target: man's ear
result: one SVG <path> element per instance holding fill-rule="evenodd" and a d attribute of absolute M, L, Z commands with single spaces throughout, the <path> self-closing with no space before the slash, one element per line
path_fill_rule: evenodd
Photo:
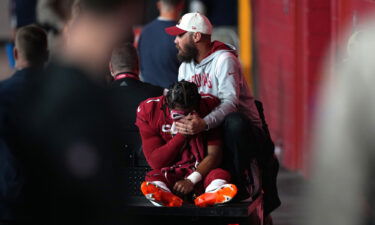
<path fill-rule="evenodd" d="M 200 32 L 196 32 L 194 33 L 193 34 L 193 39 L 194 43 L 196 43 L 200 42 L 202 38 L 202 34 Z"/>

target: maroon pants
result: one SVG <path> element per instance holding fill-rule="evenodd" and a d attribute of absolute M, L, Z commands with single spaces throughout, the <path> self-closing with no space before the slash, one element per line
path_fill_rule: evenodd
<path fill-rule="evenodd" d="M 151 171 L 146 174 L 145 180 L 148 181 L 160 181 L 165 183 L 170 190 L 173 190 L 173 187 L 176 182 L 180 180 L 184 179 L 188 176 L 194 171 L 188 168 L 177 168 L 175 169 L 167 172 L 163 172 L 160 170 L 156 169 Z M 204 177 L 202 181 L 195 185 L 196 192 L 200 192 L 203 193 L 205 188 L 214 180 L 217 179 L 222 179 L 228 181 L 226 182 L 230 182 L 231 177 L 229 172 L 220 168 L 217 168 L 212 170 Z"/>

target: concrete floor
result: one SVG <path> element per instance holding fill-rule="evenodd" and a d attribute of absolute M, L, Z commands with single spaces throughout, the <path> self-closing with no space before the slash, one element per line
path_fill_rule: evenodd
<path fill-rule="evenodd" d="M 304 219 L 306 212 L 304 204 L 306 197 L 305 191 L 306 193 L 306 182 L 303 177 L 299 174 L 285 170 L 286 169 L 281 169 L 278 178 L 278 185 L 280 198 L 283 204 L 277 209 L 272 214 L 274 225 L 301 225 L 306 224 Z"/>

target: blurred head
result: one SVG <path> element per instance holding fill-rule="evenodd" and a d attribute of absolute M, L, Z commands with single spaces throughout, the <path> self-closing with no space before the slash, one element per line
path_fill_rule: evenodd
<path fill-rule="evenodd" d="M 80 0 L 79 7 L 79 12 L 72 19 L 65 30 L 65 49 L 64 51 L 66 60 L 85 70 L 92 75 L 96 75 L 101 79 L 103 74 L 108 70 L 108 62 L 111 56 L 111 53 L 115 46 L 122 42 L 129 35 L 128 28 L 134 26 L 134 14 L 140 13 L 133 9 L 137 4 L 135 0 Z"/>
<path fill-rule="evenodd" d="M 195 84 L 187 81 L 182 80 L 182 81 L 176 83 L 172 85 L 168 92 L 166 96 L 167 103 L 169 108 L 172 110 L 179 110 L 185 112 L 185 114 L 189 113 L 194 110 L 198 108 L 200 101 L 201 97 Z"/>
<path fill-rule="evenodd" d="M 178 57 L 180 61 L 184 62 L 188 62 L 192 60 L 197 58 L 202 48 L 207 48 L 211 42 L 212 26 L 208 18 L 203 15 L 199 13 L 186 13 L 181 19 L 179 23 L 175 26 L 169 27 L 164 30 L 170 35 L 176 36 L 175 41 L 176 46 L 178 50 Z"/>
<path fill-rule="evenodd" d="M 45 31 L 41 28 L 35 25 L 29 25 L 19 29 L 16 34 L 15 43 L 14 54 L 16 62 L 16 68 L 20 69 L 23 68 L 33 66 L 41 66 L 48 60 L 47 37 Z"/>
<path fill-rule="evenodd" d="M 112 52 L 110 63 L 110 69 L 112 76 L 114 76 L 120 73 L 125 72 L 132 72 L 138 75 L 139 71 L 139 63 L 137 51 L 132 43 L 123 43 L 115 48 Z"/>

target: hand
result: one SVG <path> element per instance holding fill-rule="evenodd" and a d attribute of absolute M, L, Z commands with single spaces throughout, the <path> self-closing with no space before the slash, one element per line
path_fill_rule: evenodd
<path fill-rule="evenodd" d="M 194 185 L 190 180 L 186 179 L 185 179 L 176 182 L 173 189 L 177 192 L 185 195 L 188 194 L 193 191 Z"/>
<path fill-rule="evenodd" d="M 194 135 L 201 132 L 205 130 L 206 126 L 206 122 L 196 114 L 189 114 L 189 115 L 177 121 L 176 122 L 176 128 L 179 133 L 186 135 Z"/>

